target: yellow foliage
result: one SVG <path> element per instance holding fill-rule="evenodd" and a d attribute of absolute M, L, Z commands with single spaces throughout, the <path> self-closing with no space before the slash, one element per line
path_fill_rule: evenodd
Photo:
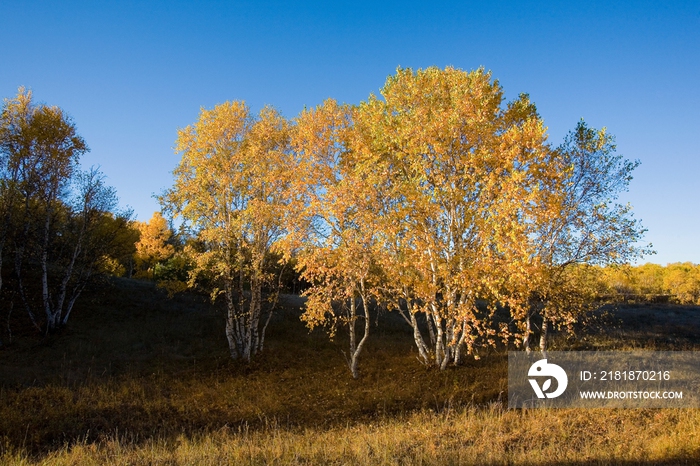
<path fill-rule="evenodd" d="M 667 265 L 663 278 L 663 285 L 665 290 L 674 296 L 677 301 L 682 304 L 700 304 L 700 266 L 690 263 L 676 263 Z"/>
<path fill-rule="evenodd" d="M 135 222 L 140 234 L 140 238 L 136 245 L 135 259 L 139 272 L 146 272 L 151 271 L 152 277 L 154 267 L 158 263 L 166 260 L 174 254 L 174 246 L 168 243 L 172 235 L 172 232 L 169 227 L 167 221 L 160 212 L 155 212 L 149 222 Z"/>
<path fill-rule="evenodd" d="M 289 123 L 272 107 L 264 107 L 256 118 L 243 102 L 225 102 L 210 110 L 202 109 L 198 122 L 179 131 L 175 149 L 183 156 L 175 171 L 175 185 L 161 197 L 161 202 L 194 231 L 204 246 L 201 250 L 188 251 L 193 263 L 189 285 L 193 285 L 196 275 L 206 275 L 211 285 L 211 297 L 224 295 L 227 305 L 227 335 L 232 356 L 246 359 L 262 348 L 266 321 L 262 321 L 262 285 L 271 281 L 266 262 L 279 239 L 283 236 L 282 221 L 289 211 L 290 179 L 294 171 L 294 160 L 289 149 Z M 244 297 L 244 287 L 250 288 L 250 299 Z"/>
<path fill-rule="evenodd" d="M 125 267 L 116 259 L 109 256 L 102 256 L 99 261 L 98 266 L 101 272 L 109 274 L 115 276 L 120 277 L 124 275 L 126 271 Z"/>

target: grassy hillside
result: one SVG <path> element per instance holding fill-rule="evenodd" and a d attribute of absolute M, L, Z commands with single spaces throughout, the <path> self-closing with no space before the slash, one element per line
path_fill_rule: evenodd
<path fill-rule="evenodd" d="M 353 381 L 344 363 L 342 334 L 332 343 L 322 331 L 309 333 L 298 319 L 300 299 L 287 296 L 268 331 L 265 352 L 248 365 L 229 360 L 222 313 L 200 295 L 182 295 L 170 300 L 148 282 L 121 279 L 107 282 L 80 302 L 68 329 L 47 339 L 21 337 L 0 351 L 0 463 L 19 464 L 290 464 L 440 464 L 501 463 L 554 464 L 562 461 L 580 464 L 603 464 L 607 462 L 689 464 L 700 461 L 700 415 L 693 410 L 506 410 L 507 362 L 504 352 L 487 351 L 479 361 L 470 360 L 465 366 L 444 371 L 428 370 L 418 363 L 408 327 L 394 315 L 382 315 L 361 361 L 361 378 Z M 655 308 L 623 309 L 595 333 L 556 342 L 561 347 L 597 347 L 698 348 L 698 308 L 664 306 Z"/>

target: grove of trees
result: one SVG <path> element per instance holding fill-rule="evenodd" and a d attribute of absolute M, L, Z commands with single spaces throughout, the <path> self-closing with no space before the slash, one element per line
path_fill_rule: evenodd
<path fill-rule="evenodd" d="M 163 209 L 146 222 L 132 221 L 130 212 L 118 210 L 116 193 L 98 169 L 81 170 L 78 159 L 89 149 L 62 108 L 34 103 L 31 92 L 20 88 L 16 97 L 4 101 L 0 115 L 0 308 L 3 324 L 0 340 L 12 338 L 12 323 L 22 321 L 44 334 L 65 326 L 83 289 L 100 273 L 157 281 L 170 294 L 196 287 L 226 307 L 226 336 L 231 357 L 247 361 L 264 349 L 265 335 L 281 291 L 303 289 L 306 297 L 302 318 L 310 328 L 324 326 L 330 334 L 347 336 L 347 364 L 353 377 L 359 377 L 359 360 L 379 311 L 393 311 L 406 322 L 422 363 L 444 369 L 499 341 L 531 351 L 533 336 L 539 336 L 539 350 L 546 351 L 550 329 L 573 329 L 595 308 L 612 301 L 658 301 L 700 305 L 700 266 L 691 263 L 632 267 L 627 264 L 654 251 L 641 243 L 645 230 L 618 198 L 627 189 L 638 163 L 617 155 L 613 137 L 580 121 L 559 146 L 549 143 L 543 120 L 526 93 L 507 103 L 499 82 L 487 71 L 429 68 L 424 70 L 398 69 L 381 90 L 356 106 L 329 99 L 289 120 L 269 105 L 255 115 L 243 101 L 227 102 L 201 112 L 197 122 L 179 131 L 175 149 L 183 157 L 174 171 L 174 184 L 159 197 Z"/>
<path fill-rule="evenodd" d="M 627 206 L 616 203 L 619 194 L 626 190 L 636 164 L 616 154 L 613 138 L 580 122 L 559 147 L 549 144 L 542 119 L 526 94 L 506 103 L 502 87 L 487 71 L 430 68 L 423 70 L 400 69 L 387 80 L 380 97 L 372 95 L 359 105 L 341 105 L 331 99 L 289 121 L 268 106 L 255 117 L 243 102 L 229 102 L 201 112 L 198 122 L 180 131 L 176 149 L 183 157 L 175 172 L 175 184 L 160 197 L 165 209 L 181 220 L 188 237 L 197 239 L 197 246 L 189 248 L 194 265 L 189 274 L 189 286 L 207 285 L 213 297 L 223 296 L 227 309 L 227 336 L 232 357 L 248 360 L 261 349 L 279 285 L 277 270 L 290 263 L 310 286 L 303 319 L 311 326 L 327 325 L 332 331 L 344 327 L 349 337 L 348 365 L 354 377 L 358 376 L 357 361 L 369 334 L 371 313 L 382 307 L 399 313 L 411 328 L 421 361 L 442 368 L 458 363 L 480 345 L 492 345 L 500 338 L 529 348 L 532 317 L 541 321 L 541 348 L 545 350 L 548 327 L 572 326 L 593 303 L 591 291 L 579 277 L 582 267 L 624 264 L 650 251 L 639 243 L 644 231 Z M 510 322 L 494 319 L 497 309 L 510 313 Z"/>
<path fill-rule="evenodd" d="M 700 305 L 700 265 L 687 262 L 669 264 L 665 266 L 649 263 L 637 266 L 611 267 L 592 267 L 587 272 L 587 279 L 596 296 L 600 301 L 605 299 L 617 302 L 646 303 L 664 303 L 668 302 L 685 305 Z"/>

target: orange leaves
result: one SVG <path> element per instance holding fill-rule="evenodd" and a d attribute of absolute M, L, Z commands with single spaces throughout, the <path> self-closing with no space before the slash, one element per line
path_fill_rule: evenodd
<path fill-rule="evenodd" d="M 140 238 L 136 245 L 136 256 L 137 265 L 145 265 L 147 269 L 154 267 L 156 263 L 166 260 L 174 254 L 174 247 L 168 241 L 172 235 L 172 233 L 165 218 L 163 218 L 160 212 L 155 212 L 149 222 L 135 222 L 140 234 Z"/>
<path fill-rule="evenodd" d="M 288 222 L 288 240 L 284 242 L 288 255 L 295 254 L 299 271 L 304 279 L 312 285 L 305 293 L 308 302 L 302 318 L 310 328 L 320 325 L 328 326 L 332 337 L 338 325 L 347 325 L 350 335 L 351 370 L 356 377 L 356 360 L 369 333 L 369 300 L 378 297 L 377 288 L 380 284 L 376 257 L 377 243 L 374 221 L 378 207 L 375 201 L 376 182 L 363 157 L 364 153 L 359 150 L 356 120 L 357 110 L 329 99 L 321 106 L 304 112 L 297 118 L 291 142 L 297 158 L 298 175 L 295 179 L 295 191 L 303 201 Z M 359 344 L 356 340 L 354 326 L 360 308 L 365 320 L 365 331 Z"/>
<path fill-rule="evenodd" d="M 508 243 L 528 243 L 520 227 L 525 206 L 530 202 L 527 179 L 537 175 L 532 170 L 543 168 L 547 154 L 543 126 L 526 99 L 511 104 L 507 112 L 501 111 L 502 91 L 490 74 L 480 70 L 468 73 L 450 68 L 443 70 L 431 68 L 415 72 L 399 69 L 395 77 L 390 77 L 382 91 L 384 118 L 374 120 L 373 125 L 365 134 L 373 134 L 373 141 L 381 141 L 371 149 L 385 152 L 378 168 L 389 174 L 387 200 L 395 217 L 384 221 L 404 224 L 409 244 L 417 247 L 411 252 L 415 266 L 426 269 L 420 276 L 428 277 L 438 272 L 444 276 L 434 279 L 444 284 L 463 274 L 465 268 L 484 264 L 478 258 L 495 250 L 502 251 L 514 250 Z M 463 278 L 457 280 L 465 285 Z"/>
<path fill-rule="evenodd" d="M 283 234 L 282 223 L 290 192 L 291 176 L 294 171 L 294 161 L 290 151 L 290 124 L 272 107 L 264 107 L 258 116 L 253 116 L 244 102 L 227 102 L 208 110 L 202 109 L 198 122 L 178 132 L 176 150 L 182 153 L 182 160 L 174 172 L 175 184 L 161 199 L 163 203 L 190 226 L 207 245 L 201 260 L 195 260 L 200 269 L 207 269 L 217 277 L 229 280 L 234 270 L 241 270 L 245 261 L 253 260 L 252 269 L 260 269 L 265 256 Z M 261 275 L 263 271 L 257 270 L 254 274 Z"/>

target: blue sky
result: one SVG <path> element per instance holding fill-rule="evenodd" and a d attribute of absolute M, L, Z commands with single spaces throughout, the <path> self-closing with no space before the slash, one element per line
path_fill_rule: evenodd
<path fill-rule="evenodd" d="M 125 205 L 133 207 L 139 220 L 147 220 L 159 206 L 151 196 L 170 186 L 179 156 L 172 151 L 177 129 L 195 122 L 200 110 L 228 100 L 245 100 L 255 111 L 270 103 L 289 118 L 329 97 L 356 104 L 377 92 L 398 66 L 415 68 L 454 66 L 468 71 L 483 65 L 500 81 L 509 99 L 528 92 L 547 124 L 551 141 L 558 144 L 582 117 L 594 128 L 605 126 L 616 137 L 619 154 L 642 161 L 623 200 L 632 204 L 658 254 L 643 260 L 659 263 L 686 261 L 700 263 L 700 179 L 700 2 L 597 1 L 581 2 L 312 2 L 255 2 L 19 1 L 0 1 L 0 97 L 12 98 L 21 84 L 32 89 L 36 101 L 60 106 L 70 114 L 92 151 L 83 158 L 83 166 L 100 165 Z"/>

